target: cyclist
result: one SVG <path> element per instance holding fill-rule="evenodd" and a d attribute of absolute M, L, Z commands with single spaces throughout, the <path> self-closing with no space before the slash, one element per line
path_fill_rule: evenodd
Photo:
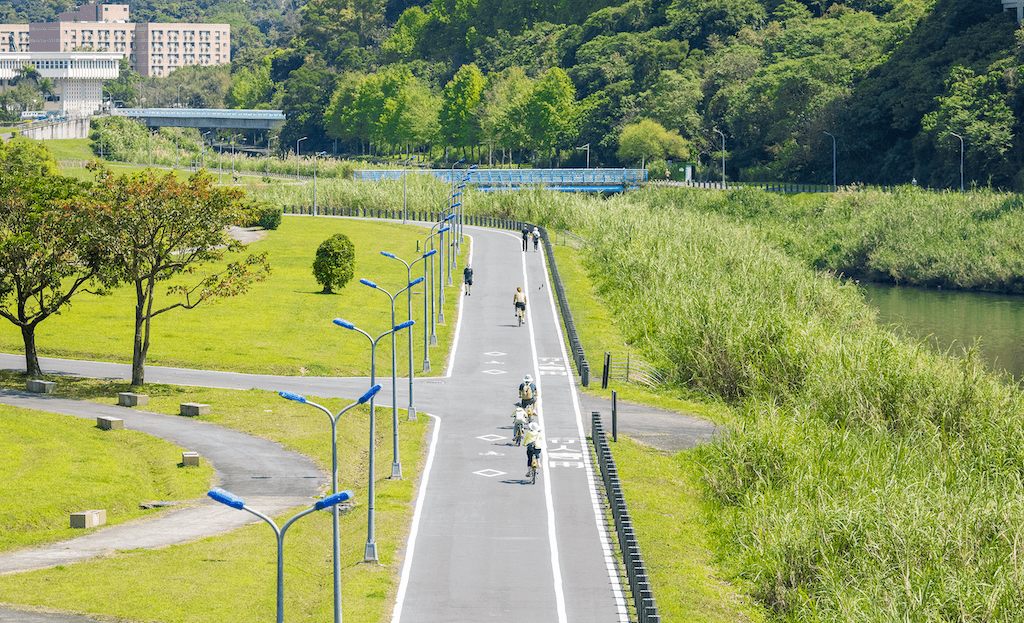
<path fill-rule="evenodd" d="M 521 313 L 524 317 L 525 315 L 527 301 L 525 293 L 523 293 L 521 287 L 517 287 L 517 291 L 514 295 L 514 305 L 517 318 Z"/>
<path fill-rule="evenodd" d="M 528 414 L 532 411 L 535 411 L 535 406 L 538 392 L 535 384 L 533 383 L 531 375 L 527 374 L 523 380 L 519 387 L 519 394 L 521 406 Z"/>
<path fill-rule="evenodd" d="M 465 294 L 470 296 L 471 292 L 471 287 L 473 283 L 473 270 L 468 264 L 464 269 L 464 274 Z"/>
<path fill-rule="evenodd" d="M 529 419 L 527 412 L 521 406 L 517 406 L 512 414 L 513 423 L 514 441 L 518 446 L 520 443 Z"/>
<path fill-rule="evenodd" d="M 527 458 L 527 464 L 528 470 L 526 474 L 527 478 L 531 475 L 530 470 L 535 456 L 539 464 L 543 441 L 543 436 L 542 431 L 538 422 L 531 422 L 527 431 L 525 439 Z"/>

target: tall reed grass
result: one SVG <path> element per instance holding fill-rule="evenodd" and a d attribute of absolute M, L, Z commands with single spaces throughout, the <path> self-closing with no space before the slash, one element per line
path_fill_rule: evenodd
<path fill-rule="evenodd" d="M 628 339 L 665 370 L 674 384 L 728 400 L 739 412 L 738 424 L 694 453 L 703 467 L 721 565 L 782 621 L 1012 621 L 1024 618 L 1024 589 L 1018 552 L 1024 538 L 1024 423 L 1021 394 L 984 369 L 975 355 L 956 360 L 899 338 L 878 323 L 855 286 L 807 266 L 811 235 L 786 230 L 806 227 L 804 211 L 828 211 L 832 230 L 842 230 L 840 210 L 847 209 L 854 224 L 871 194 L 836 198 L 834 207 L 803 207 L 754 190 L 742 195 L 694 191 L 670 194 L 659 190 L 601 201 L 548 195 L 482 198 L 480 203 L 522 202 L 514 207 L 517 217 L 572 229 L 591 241 L 588 270 Z M 924 240 L 935 223 L 957 218 L 980 220 L 958 197 L 947 197 L 957 205 L 929 217 L 931 202 L 909 194 L 905 214 L 885 216 L 884 208 L 871 209 L 871 222 L 896 219 L 908 230 L 900 236 Z M 985 231 L 983 226 L 964 222 L 960 232 Z"/>

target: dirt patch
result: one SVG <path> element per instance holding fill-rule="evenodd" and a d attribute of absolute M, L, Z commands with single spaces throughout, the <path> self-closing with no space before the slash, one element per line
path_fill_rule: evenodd
<path fill-rule="evenodd" d="M 258 227 L 250 227 L 228 226 L 227 231 L 229 237 L 238 240 L 244 244 L 247 244 L 261 240 L 266 237 L 267 233 L 265 229 Z"/>

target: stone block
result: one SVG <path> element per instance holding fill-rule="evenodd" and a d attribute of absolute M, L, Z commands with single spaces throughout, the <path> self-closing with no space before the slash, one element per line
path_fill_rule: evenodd
<path fill-rule="evenodd" d="M 131 407 L 145 405 L 147 405 L 149 400 L 148 395 L 129 392 L 122 392 L 118 394 L 118 403 L 120 406 Z"/>
<path fill-rule="evenodd" d="M 26 380 L 26 391 L 37 393 L 45 393 L 47 394 L 55 392 L 56 383 L 52 381 L 36 380 Z"/>
<path fill-rule="evenodd" d="M 70 528 L 80 529 L 96 527 L 105 524 L 106 520 L 105 510 L 100 509 L 98 510 L 90 510 L 72 513 L 70 519 Z"/>
<path fill-rule="evenodd" d="M 203 415 L 209 415 L 211 411 L 211 408 L 209 404 L 190 402 L 180 403 L 180 415 L 192 417 Z"/>
<path fill-rule="evenodd" d="M 98 427 L 104 430 L 124 430 L 124 423 L 123 419 L 106 416 L 97 416 L 97 427 Z"/>
<path fill-rule="evenodd" d="M 197 452 L 191 451 L 183 451 L 182 454 L 182 462 L 183 466 L 196 466 L 200 465 L 200 456 Z"/>

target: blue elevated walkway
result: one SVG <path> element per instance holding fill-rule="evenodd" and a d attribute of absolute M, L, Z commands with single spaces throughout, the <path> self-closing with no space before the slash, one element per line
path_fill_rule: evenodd
<path fill-rule="evenodd" d="M 354 179 L 364 181 L 399 180 L 406 174 L 429 174 L 442 181 L 449 183 L 464 182 L 483 191 L 514 190 L 525 187 L 538 186 L 553 190 L 568 192 L 617 192 L 635 188 L 647 180 L 647 171 L 642 169 L 455 169 L 392 169 L 388 170 L 359 170 L 354 172 Z"/>
<path fill-rule="evenodd" d="M 282 125 L 287 120 L 282 110 L 230 109 L 147 108 L 115 108 L 110 111 L 112 115 L 136 118 L 149 127 L 185 127 L 265 130 L 274 129 Z"/>

